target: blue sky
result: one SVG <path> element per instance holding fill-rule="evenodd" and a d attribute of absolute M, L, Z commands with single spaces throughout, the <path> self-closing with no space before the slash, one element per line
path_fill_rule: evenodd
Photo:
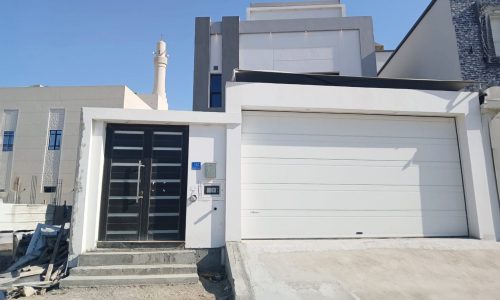
<path fill-rule="evenodd" d="M 218 0 L 188 0 L 182 1 L 160 0 L 82 0 L 78 1 L 58 0 L 5 0 L 0 2 L 0 87 L 21 86 L 40 84 L 51 86 L 106 85 L 126 85 L 138 93 L 151 93 L 153 78 L 152 55 L 156 42 L 162 34 L 165 39 L 170 57 L 167 72 L 167 95 L 171 109 L 191 110 L 194 34 L 194 17 L 199 16 L 208 16 L 215 20 L 220 20 L 221 16 L 238 15 L 244 20 L 245 9 L 250 2 L 271 2 L 278 1 Z M 348 16 L 373 16 L 376 41 L 391 49 L 397 46 L 431 0 L 341 0 L 346 4 Z"/>

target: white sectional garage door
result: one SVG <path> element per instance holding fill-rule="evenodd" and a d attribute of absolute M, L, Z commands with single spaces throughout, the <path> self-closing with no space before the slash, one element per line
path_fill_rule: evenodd
<path fill-rule="evenodd" d="M 467 222 L 455 123 L 453 118 L 367 115 L 272 112 L 248 112 L 243 113 L 242 134 L 242 236 L 247 239 L 270 238 L 393 237 L 468 236 Z"/>

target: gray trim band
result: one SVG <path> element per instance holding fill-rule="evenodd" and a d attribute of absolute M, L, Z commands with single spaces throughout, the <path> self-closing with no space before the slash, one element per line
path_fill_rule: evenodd
<path fill-rule="evenodd" d="M 194 66 L 193 89 L 193 111 L 205 111 L 208 109 L 209 93 L 210 53 L 210 17 L 197 17 L 195 21 L 195 33 Z"/>
<path fill-rule="evenodd" d="M 222 17 L 222 82 L 222 107 L 216 110 L 211 108 L 210 111 L 225 111 L 225 103 L 226 82 L 232 80 L 234 70 L 239 68 L 239 43 L 240 25 L 239 17 L 235 16 L 228 17 Z"/>
<path fill-rule="evenodd" d="M 260 7 L 279 7 L 300 6 L 304 6 L 325 5 L 331 5 L 340 4 L 340 0 L 330 0 L 326 1 L 321 1 L 299 2 L 280 2 L 258 3 L 250 3 L 249 7 L 251 8 Z"/>

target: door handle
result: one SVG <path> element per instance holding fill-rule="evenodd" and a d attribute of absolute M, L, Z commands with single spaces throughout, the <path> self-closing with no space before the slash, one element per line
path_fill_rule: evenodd
<path fill-rule="evenodd" d="M 138 203 L 140 199 L 144 198 L 143 197 L 143 192 L 144 191 L 140 190 L 141 178 L 141 168 L 145 166 L 145 165 L 142 164 L 142 160 L 139 160 L 138 165 L 138 172 L 137 181 L 136 198 L 136 203 Z"/>
<path fill-rule="evenodd" d="M 138 195 L 137 194 L 136 203 L 140 202 L 138 201 L 143 199 L 143 191 L 142 189 Z"/>

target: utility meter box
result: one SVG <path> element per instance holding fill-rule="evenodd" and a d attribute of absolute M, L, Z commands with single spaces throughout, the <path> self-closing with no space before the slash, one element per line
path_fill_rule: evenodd
<path fill-rule="evenodd" d="M 204 163 L 204 172 L 205 178 L 210 179 L 215 179 L 216 177 L 216 163 L 214 162 L 210 163 L 206 162 L 208 163 Z"/>

